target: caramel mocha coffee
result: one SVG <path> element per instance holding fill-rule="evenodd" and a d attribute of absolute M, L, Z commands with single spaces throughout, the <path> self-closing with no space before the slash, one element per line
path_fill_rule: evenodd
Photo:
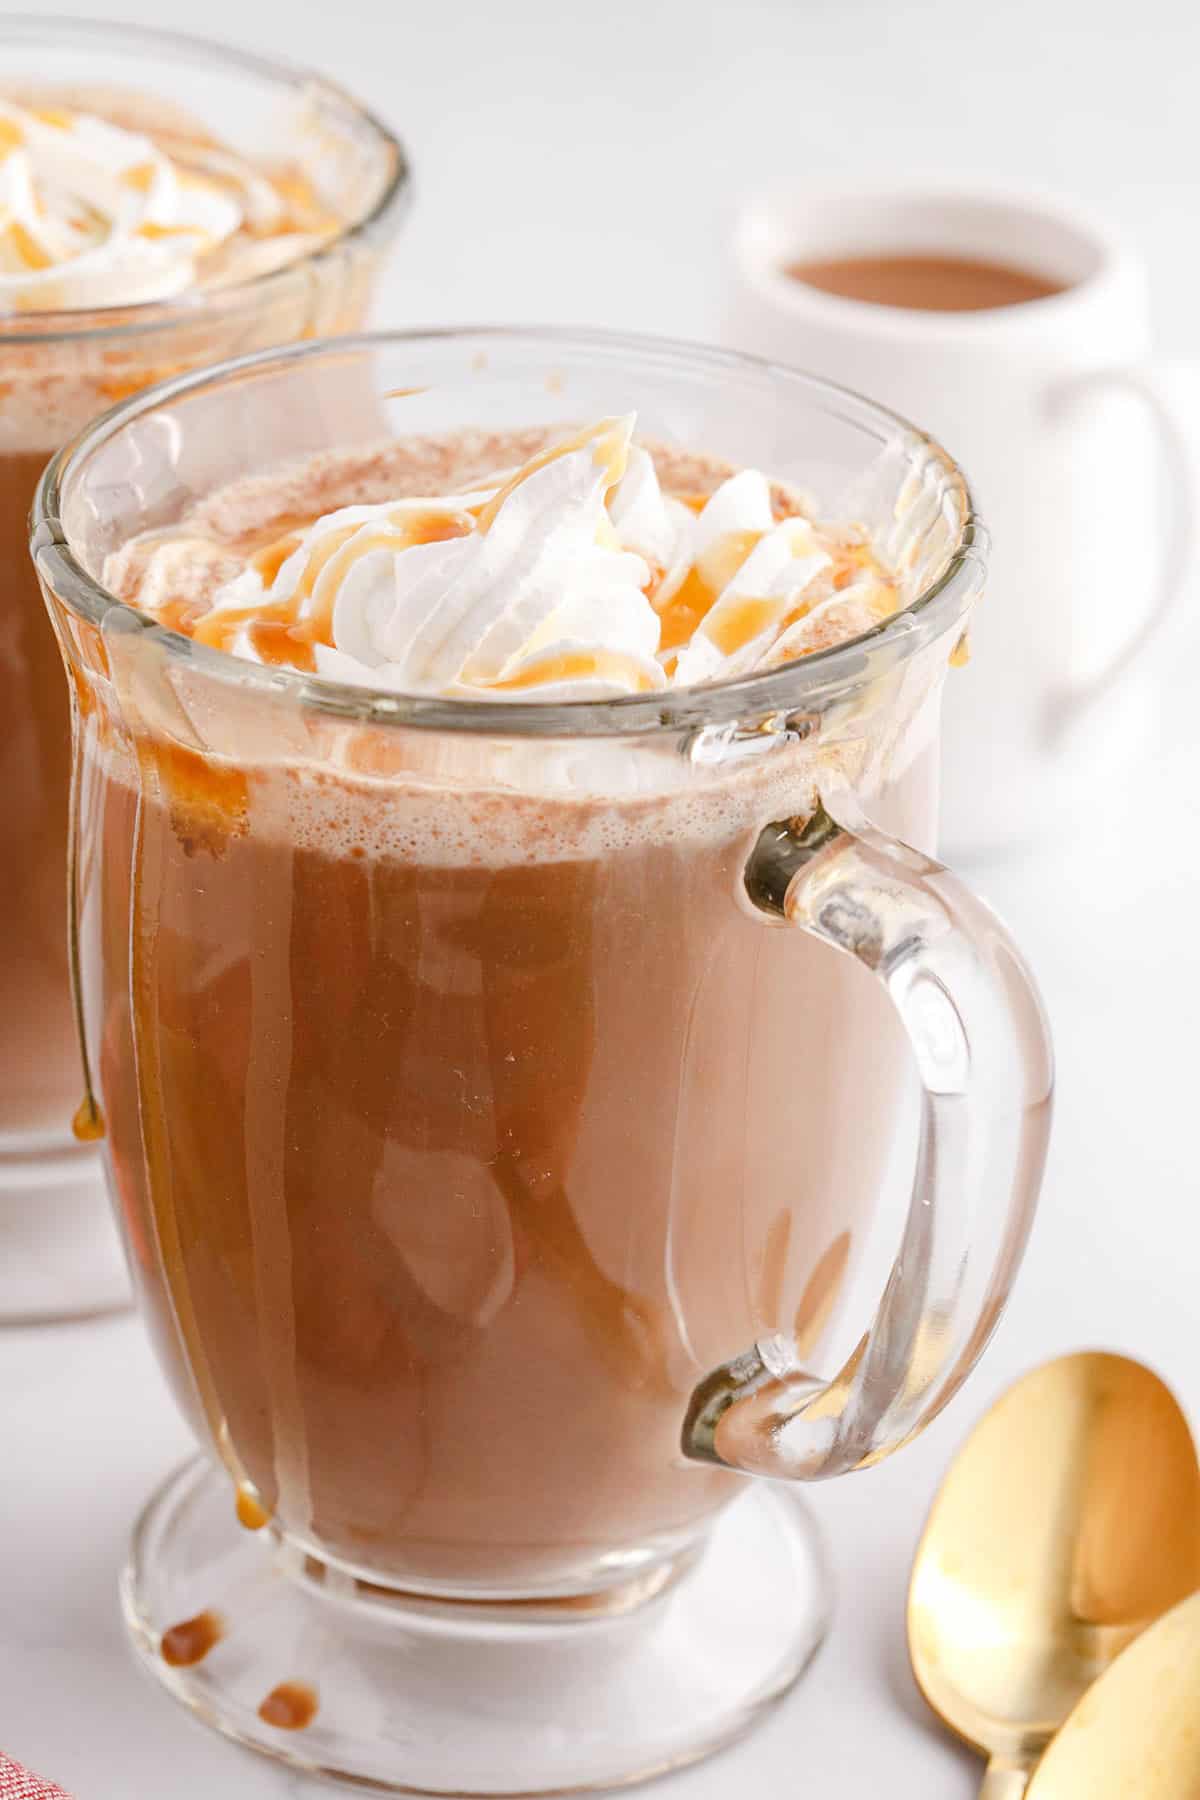
<path fill-rule="evenodd" d="M 235 695 L 230 754 L 196 752 L 142 710 L 142 731 L 88 733 L 101 899 L 87 951 L 112 1162 L 151 1317 L 182 1402 L 229 1469 L 249 1523 L 265 1517 L 357 1571 L 405 1587 L 497 1595 L 587 1588 L 630 1546 L 687 1543 L 738 1483 L 683 1460 L 678 1435 L 690 1392 L 709 1369 L 778 1327 L 815 1352 L 870 1214 L 890 1143 L 905 1051 L 886 998 L 859 969 L 798 932 L 766 928 L 741 895 L 745 857 L 763 823 L 812 808 L 816 771 L 805 744 L 699 771 L 670 747 L 505 740 L 507 703 L 644 694 L 766 667 L 858 635 L 895 610 L 897 586 L 853 524 L 819 525 L 762 475 L 636 444 L 628 420 L 608 421 L 553 444 L 540 433 L 402 441 L 374 454 L 338 454 L 217 493 L 169 530 L 134 539 L 108 560 L 109 588 L 210 649 L 347 683 L 487 701 L 497 734 L 448 736 L 294 718 L 273 693 Z M 886 828 L 919 843 L 932 832 L 935 757 L 920 715 L 913 730 L 872 743 L 861 783 Z"/>
<path fill-rule="evenodd" d="M 28 555 L 28 513 L 37 478 L 57 445 L 125 393 L 171 371 L 148 323 L 141 343 L 130 308 L 195 292 L 218 293 L 307 255 L 340 227 L 297 168 L 259 166 L 214 140 L 190 119 L 149 96 L 45 87 L 34 93 L 5 90 L 0 102 L 0 544 L 6 586 L 0 614 L 0 836 L 7 872 L 0 891 L 0 1140 L 37 1148 L 67 1139 L 81 1091 L 66 958 L 65 906 L 70 724 L 61 660 Z M 232 352 L 237 342 L 197 314 L 194 323 L 173 333 L 171 350 L 185 362 Z M 127 328 L 118 341 L 104 334 L 108 324 Z"/>

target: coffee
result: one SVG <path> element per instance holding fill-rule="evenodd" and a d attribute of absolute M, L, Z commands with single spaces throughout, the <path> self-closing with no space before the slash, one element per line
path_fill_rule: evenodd
<path fill-rule="evenodd" d="M 4 845 L 5 869 L 0 892 L 0 1135 L 22 1141 L 57 1140 L 67 1133 L 79 1096 L 79 1060 L 70 1002 L 65 915 L 67 821 L 71 747 L 69 717 L 61 656 L 46 617 L 27 547 L 29 504 L 47 452 L 0 449 L 0 552 L 6 583 L 0 607 L 0 716 L 6 721 L 0 739 L 0 844 Z"/>
<path fill-rule="evenodd" d="M 347 329 L 362 317 L 370 259 L 353 271 L 328 246 L 345 221 L 334 198 L 321 195 L 302 162 L 285 155 L 265 161 L 237 154 L 164 97 L 86 87 L 73 81 L 20 90 L 7 83 L 0 106 L 0 384 L 0 550 L 6 561 L 0 618 L 0 697 L 5 725 L 0 764 L 0 848 L 7 871 L 0 900 L 0 1187 L 20 1199 L 32 1181 L 42 1210 L 56 1184 L 82 1195 L 89 1177 L 71 1134 L 82 1087 L 69 984 L 65 908 L 71 727 L 61 659 L 29 560 L 27 519 L 36 480 L 56 447 L 116 399 L 162 377 L 233 352 L 296 338 L 321 322 Z M 39 1312 L 73 1304 L 47 1277 L 34 1300 L 28 1283 L 16 1305 Z M 320 271 L 305 281 L 298 267 L 323 247 Z M 58 1160 L 29 1174 L 31 1155 Z M 58 42 L 47 46 L 47 67 L 59 61 Z M 365 143 L 358 168 L 367 194 Z M 6 1311 L 5 1283 L 0 1279 L 0 1316 Z M 53 1252 L 33 1254 L 51 1270 Z"/>
<path fill-rule="evenodd" d="M 115 686 L 137 693 L 120 731 L 93 711 L 84 735 L 95 905 L 84 950 L 114 1177 L 161 1351 L 180 1399 L 239 1487 L 293 1538 L 393 1586 L 496 1595 L 585 1590 L 621 1572 L 628 1545 L 668 1551 L 691 1541 L 738 1481 L 682 1459 L 679 1425 L 698 1379 L 767 1332 L 783 1328 L 814 1355 L 867 1225 L 890 1145 L 906 1055 L 888 1000 L 855 967 L 799 933 L 765 928 L 743 897 L 743 866 L 761 824 L 813 809 L 817 756 L 801 741 L 710 768 L 653 743 L 510 744 L 497 700 L 494 737 L 439 737 L 294 714 L 271 692 L 179 693 L 158 721 L 151 683 L 115 664 Z M 175 625 L 195 632 L 206 586 L 227 576 L 216 538 L 276 572 L 299 519 L 427 492 L 431 465 L 448 493 L 497 487 L 486 471 L 519 463 L 538 440 L 416 447 L 313 467 L 215 499 L 180 528 L 112 559 L 109 581 L 163 592 L 164 549 L 172 539 L 199 557 L 196 592 L 176 595 Z M 887 750 L 862 721 L 842 748 L 884 826 L 917 843 L 932 832 L 934 758 L 928 728 L 887 732 Z M 673 467 L 674 485 L 701 500 L 724 472 L 693 458 Z M 181 719 L 202 716 L 227 749 L 202 755 L 179 742 Z"/>
<path fill-rule="evenodd" d="M 943 312 L 972 311 L 1017 306 L 1063 293 L 1065 284 L 1028 270 L 1000 262 L 948 255 L 880 254 L 797 260 L 787 265 L 786 274 L 807 286 L 847 299 L 903 309 Z"/>

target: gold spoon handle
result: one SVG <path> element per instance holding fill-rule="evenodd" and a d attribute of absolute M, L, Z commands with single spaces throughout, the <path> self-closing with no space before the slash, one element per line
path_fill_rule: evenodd
<path fill-rule="evenodd" d="M 980 1800 L 1022 1800 L 1037 1763 L 1038 1756 L 1018 1756 L 997 1755 L 989 1762 L 980 1791 Z"/>

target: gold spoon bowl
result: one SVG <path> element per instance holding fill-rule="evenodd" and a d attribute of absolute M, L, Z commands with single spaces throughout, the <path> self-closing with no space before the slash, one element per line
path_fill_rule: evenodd
<path fill-rule="evenodd" d="M 1119 1355 L 1092 1352 L 1063 1357 L 1032 1372 L 1012 1387 L 975 1428 L 952 1465 L 932 1508 L 914 1562 L 908 1603 L 908 1641 L 916 1681 L 932 1709 L 952 1731 L 990 1760 L 981 1793 L 988 1800 L 1020 1800 L 1047 1745 L 1092 1683 L 1141 1632 L 1200 1585 L 1200 1470 L 1190 1429 L 1173 1395 L 1149 1368 Z"/>
<path fill-rule="evenodd" d="M 1200 1800 L 1200 1594 L 1195 1594 L 1165 1615 L 1119 1658 L 1078 1704 L 1046 1752 L 1027 1790 L 1027 1800 Z"/>

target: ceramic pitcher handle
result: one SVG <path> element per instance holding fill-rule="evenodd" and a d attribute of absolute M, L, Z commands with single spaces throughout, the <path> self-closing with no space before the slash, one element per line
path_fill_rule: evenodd
<path fill-rule="evenodd" d="M 841 1372 L 825 1383 L 802 1366 L 793 1340 L 781 1335 L 764 1339 L 704 1379 L 692 1397 L 683 1429 L 684 1454 L 754 1474 L 807 1480 L 832 1476 L 874 1463 L 910 1438 L 940 1412 L 974 1365 L 1000 1314 L 1027 1239 L 1045 1156 L 1052 1091 L 1052 1050 L 1036 986 L 1011 938 L 989 909 L 941 865 L 870 827 L 849 795 L 825 798 L 811 819 L 774 824 L 762 831 L 745 870 L 746 893 L 758 909 L 855 958 L 884 985 L 909 1035 L 923 1090 L 921 1139 L 904 1237 L 873 1322 Z"/>
<path fill-rule="evenodd" d="M 1082 376 L 1056 391 L 1055 410 L 1061 414 L 1093 396 L 1107 392 L 1130 393 L 1142 401 L 1154 426 L 1171 492 L 1168 532 L 1157 576 L 1153 602 L 1128 639 L 1092 678 L 1064 689 L 1051 699 L 1045 725 L 1048 740 L 1057 739 L 1117 687 L 1137 660 L 1157 641 L 1165 625 L 1193 598 L 1189 586 L 1197 545 L 1197 493 L 1200 488 L 1200 463 L 1195 434 L 1200 424 L 1195 408 L 1181 405 L 1176 389 L 1185 382 L 1195 389 L 1195 364 L 1149 363 Z"/>

